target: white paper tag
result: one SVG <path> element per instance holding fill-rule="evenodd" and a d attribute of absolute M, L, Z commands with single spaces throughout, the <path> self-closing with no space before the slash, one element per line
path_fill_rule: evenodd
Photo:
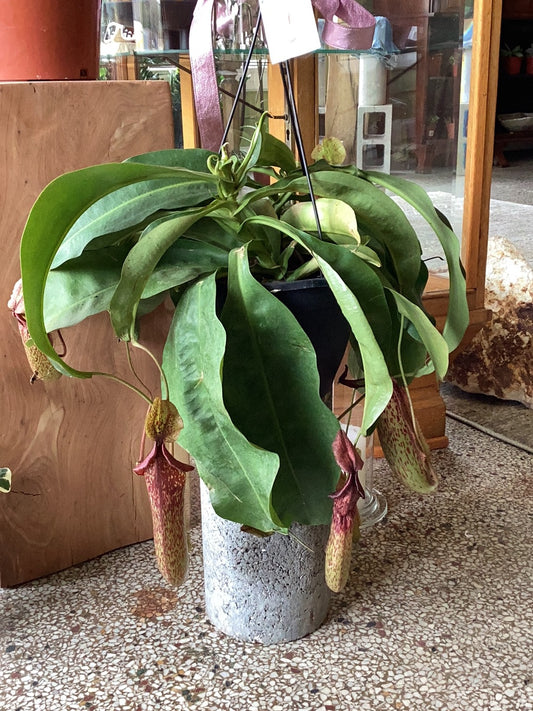
<path fill-rule="evenodd" d="M 275 64 L 319 49 L 321 45 L 311 0 L 260 0 L 263 27 L 271 63 Z"/>

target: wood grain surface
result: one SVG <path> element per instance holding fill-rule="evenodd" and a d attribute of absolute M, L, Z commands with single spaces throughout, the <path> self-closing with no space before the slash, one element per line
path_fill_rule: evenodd
<path fill-rule="evenodd" d="M 48 182 L 63 172 L 109 161 L 119 161 L 134 154 L 173 146 L 173 128 L 169 90 L 166 82 L 44 82 L 40 83 L 0 83 L 0 253 L 3 275 L 0 285 L 0 342 L 1 364 L 0 391 L 0 466 L 8 466 L 13 472 L 12 492 L 0 498 L 0 585 L 10 586 L 54 572 L 122 546 L 151 537 L 151 519 L 143 480 L 131 472 L 138 456 L 146 403 L 132 392 L 102 377 L 81 381 L 65 377 L 55 382 L 30 384 L 30 373 L 15 321 L 7 307 L 13 284 L 19 276 L 19 241 L 27 215 L 37 195 Z M 89 327 L 65 329 L 70 361 L 80 367 L 117 372 L 129 378 L 123 345 L 114 341 L 106 314 L 95 317 Z M 162 306 L 157 323 L 143 333 L 145 342 L 159 349 L 168 314 Z M 141 377 L 157 388 L 158 375 L 146 356 L 135 357 Z"/>

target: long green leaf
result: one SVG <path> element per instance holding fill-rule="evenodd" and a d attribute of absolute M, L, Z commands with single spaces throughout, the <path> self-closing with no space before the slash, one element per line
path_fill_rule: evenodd
<path fill-rule="evenodd" d="M 237 247 L 242 246 L 243 241 L 239 235 L 240 223 L 230 216 L 229 211 L 221 209 L 205 218 L 203 218 L 193 225 L 187 231 L 187 237 L 223 250 L 228 252 Z"/>
<path fill-rule="evenodd" d="M 187 211 L 162 220 L 147 228 L 140 241 L 132 248 L 124 261 L 120 280 L 110 304 L 110 314 L 113 327 L 118 338 L 125 340 L 131 340 L 135 324 L 136 310 L 148 281 L 160 259 L 179 237 L 185 233 L 189 227 L 215 209 L 216 205 L 211 205 L 205 208 Z"/>
<path fill-rule="evenodd" d="M 111 298 L 120 278 L 122 263 L 129 248 L 121 247 L 100 250 L 96 252 L 88 252 L 57 269 L 50 271 L 46 285 L 44 301 L 45 328 L 48 332 L 74 325 L 90 316 L 108 309 Z"/>
<path fill-rule="evenodd" d="M 224 398 L 233 422 L 249 440 L 265 449 L 276 452 L 280 459 L 279 473 L 274 486 L 272 502 L 277 515 L 288 526 L 293 520 L 306 524 L 328 524 L 331 517 L 331 501 L 328 496 L 335 488 L 340 474 L 331 447 L 340 426 L 332 412 L 322 401 L 319 394 L 319 379 L 313 346 L 293 315 L 278 299 L 255 280 L 249 271 L 247 251 L 244 247 L 231 253 L 229 261 L 228 295 L 221 316 L 227 336 L 223 375 Z"/>
<path fill-rule="evenodd" d="M 203 181 L 180 181 L 174 176 L 170 178 L 138 182 L 114 191 L 99 200 L 83 213 L 66 236 L 54 259 L 53 267 L 56 267 L 68 260 L 79 256 L 88 244 L 100 236 L 115 232 L 119 233 L 142 222 L 148 217 L 160 210 L 174 210 L 201 204 L 217 195 L 216 185 Z"/>
<path fill-rule="evenodd" d="M 223 402 L 221 378 L 222 361 L 224 356 L 225 333 L 215 314 L 216 283 L 213 275 L 190 286 L 179 301 L 164 350 L 163 367 L 169 383 L 170 399 L 176 404 L 185 425 L 178 441 L 194 458 L 199 474 L 211 490 L 211 500 L 216 511 L 220 516 L 266 532 L 274 530 L 286 532 L 271 510 L 271 492 L 278 469 L 279 460 L 276 454 L 262 449 L 250 443 L 233 424 Z"/>
<path fill-rule="evenodd" d="M 426 191 L 417 184 L 397 177 L 375 172 L 366 173 L 372 181 L 392 191 L 405 200 L 421 214 L 432 228 L 437 236 L 442 246 L 447 262 L 449 274 L 449 306 L 443 334 L 451 353 L 459 344 L 469 323 L 469 313 L 466 295 L 466 282 L 460 260 L 460 243 L 456 235 L 440 217 Z"/>
<path fill-rule="evenodd" d="M 44 322 L 43 303 L 46 280 L 54 257 L 65 236 L 82 213 L 95 202 L 109 193 L 131 183 L 148 179 L 166 178 L 174 172 L 171 168 L 121 163 L 95 166 L 60 176 L 48 185 L 39 196 L 30 213 L 22 238 L 20 256 L 27 324 L 34 344 L 67 373 L 79 377 L 91 377 L 92 373 L 76 370 L 67 365 L 57 354 L 49 341 Z"/>
<path fill-rule="evenodd" d="M 122 264 L 127 252 L 127 248 L 119 247 L 85 252 L 79 257 L 50 272 L 47 283 L 44 302 L 45 324 L 48 332 L 73 325 L 92 315 L 109 309 L 111 299 L 120 280 Z M 142 300 L 151 299 L 157 295 L 221 268 L 227 268 L 228 252 L 236 245 L 232 244 L 228 249 L 182 237 L 170 247 L 159 261 L 147 282 L 142 295 Z"/>
<path fill-rule="evenodd" d="M 361 427 L 364 434 L 373 425 L 386 406 L 392 394 L 392 383 L 385 360 L 371 328 L 358 301 L 340 277 L 325 260 L 317 256 L 317 260 L 324 276 L 333 292 L 341 309 L 350 326 L 358 344 L 363 363 L 365 382 L 365 390 L 364 409 Z"/>
<path fill-rule="evenodd" d="M 316 196 L 337 199 L 346 202 L 355 212 L 359 226 L 360 233 L 371 237 L 370 247 L 375 248 L 375 243 L 382 246 L 392 265 L 384 263 L 382 268 L 387 270 L 388 277 L 398 284 L 401 292 L 413 299 L 416 295 L 415 287 L 420 270 L 421 248 L 415 232 L 401 208 L 389 197 L 366 180 L 342 171 L 323 171 L 312 174 L 312 183 Z M 307 194 L 308 188 L 306 178 L 285 178 L 243 198 L 240 209 L 244 210 L 253 201 L 275 194 L 280 190 L 287 190 Z"/>
<path fill-rule="evenodd" d="M 434 326 L 420 308 L 395 291 L 390 290 L 394 298 L 399 312 L 405 316 L 415 327 L 431 358 L 438 378 L 443 379 L 448 368 L 448 347 L 444 338 Z"/>
<path fill-rule="evenodd" d="M 212 151 L 205 149 L 198 148 L 196 149 L 171 149 L 149 152 L 141 154 L 128 158 L 123 162 L 130 163 L 139 163 L 147 165 L 152 165 L 172 167 L 179 167 L 194 171 L 209 173 L 207 166 L 207 162 L 210 155 L 213 155 Z"/>
<path fill-rule="evenodd" d="M 288 173 L 296 168 L 296 162 L 293 153 L 287 144 L 276 138 L 269 133 L 265 133 L 263 137 L 260 154 L 258 159 L 256 165 L 262 167 L 269 167 L 273 166 L 281 168 L 281 170 Z"/>
<path fill-rule="evenodd" d="M 392 326 L 389 306 L 386 299 L 383 285 L 373 269 L 363 260 L 359 257 L 357 244 L 352 248 L 346 245 L 338 245 L 325 242 L 282 221 L 276 221 L 264 216 L 257 216 L 248 219 L 243 225 L 261 223 L 268 226 L 277 224 L 286 235 L 306 248 L 314 258 L 319 257 L 328 262 L 341 278 L 357 299 L 368 321 L 371 325 L 374 335 L 393 373 L 397 367 L 395 344 L 391 341 Z"/>
<path fill-rule="evenodd" d="M 147 282 L 141 298 L 146 298 L 166 290 L 180 286 L 199 277 L 216 271 L 220 269 L 227 269 L 228 255 L 230 250 L 206 243 L 199 242 L 182 236 L 168 249 L 158 263 Z"/>
<path fill-rule="evenodd" d="M 328 172 L 315 174 L 313 181 L 316 193 L 325 197 L 333 197 L 344 201 L 353 208 L 356 214 L 361 234 L 366 234 L 384 246 L 390 254 L 394 268 L 393 278 L 397 280 L 401 292 L 411 297 L 420 269 L 421 247 L 415 232 L 401 208 L 389 197 L 362 179 L 342 173 Z M 369 246 L 374 246 L 372 241 Z"/>

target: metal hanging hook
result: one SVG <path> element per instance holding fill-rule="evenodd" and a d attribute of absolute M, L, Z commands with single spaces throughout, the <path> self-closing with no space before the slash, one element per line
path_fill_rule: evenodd
<path fill-rule="evenodd" d="M 280 68 L 285 97 L 288 105 L 290 121 L 294 132 L 297 150 L 303 172 L 306 178 L 317 229 L 318 237 L 322 240 L 322 233 L 315 195 L 307 162 L 295 101 L 289 61 L 280 62 Z M 222 138 L 220 148 L 225 143 L 242 93 L 262 22 L 261 10 L 259 9 L 250 47 L 244 63 L 242 73 Z"/>

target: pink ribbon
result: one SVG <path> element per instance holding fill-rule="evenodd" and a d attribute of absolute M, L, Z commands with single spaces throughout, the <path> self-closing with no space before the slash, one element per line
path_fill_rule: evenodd
<path fill-rule="evenodd" d="M 224 10 L 225 4 L 222 0 L 197 0 L 189 35 L 189 48 L 197 121 L 199 129 L 201 146 L 218 152 L 224 129 L 220 107 L 213 50 L 213 13 L 216 6 L 217 22 L 223 23 L 227 21 Z M 325 43 L 338 49 L 366 50 L 371 47 L 374 33 L 375 17 L 354 0 L 312 0 L 314 6 L 325 20 L 322 38 Z M 334 15 L 344 23 L 340 24 L 333 21 Z"/>
<path fill-rule="evenodd" d="M 221 115 L 213 50 L 212 21 L 214 0 L 198 0 L 194 12 L 189 34 L 189 53 L 193 83 L 193 88 L 197 121 L 199 129 L 201 146 L 218 152 L 224 129 Z"/>

